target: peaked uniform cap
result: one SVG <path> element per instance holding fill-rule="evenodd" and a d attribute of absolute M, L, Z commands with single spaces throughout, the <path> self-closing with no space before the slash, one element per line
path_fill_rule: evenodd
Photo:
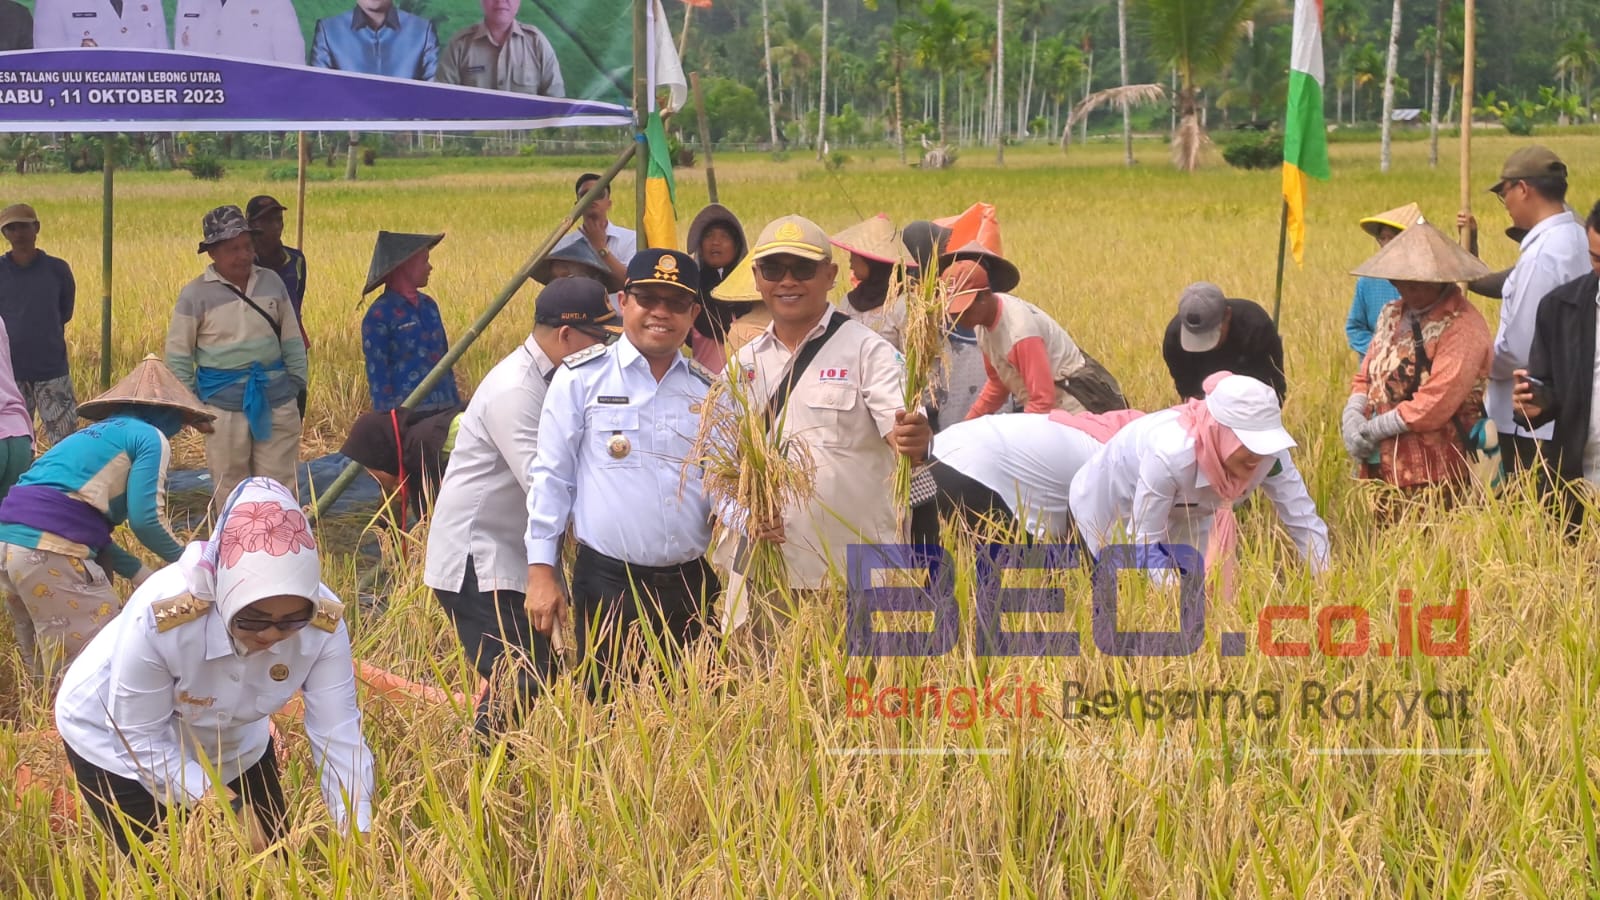
<path fill-rule="evenodd" d="M 997 252 L 976 241 L 972 241 L 944 254 L 940 258 L 940 270 L 948 268 L 954 261 L 971 260 L 980 264 L 987 273 L 991 290 L 1002 293 L 1008 293 L 1016 287 L 1020 280 L 1020 274 L 1016 266 L 1004 258 Z"/>
<path fill-rule="evenodd" d="M 1358 223 L 1363 230 L 1375 239 L 1382 228 L 1389 227 L 1401 232 L 1423 219 L 1420 207 L 1414 201 L 1387 211 L 1361 219 Z"/>
<path fill-rule="evenodd" d="M 1471 255 L 1430 223 L 1418 221 L 1354 270 L 1350 274 L 1390 280 L 1436 283 L 1450 283 L 1471 281 L 1490 274 L 1490 269 L 1482 262 Z"/>
<path fill-rule="evenodd" d="M 903 243 L 898 229 L 887 216 L 880 214 L 840 232 L 829 239 L 832 244 L 846 251 L 876 262 L 910 267 L 915 265 L 915 261 Z"/>
<path fill-rule="evenodd" d="M 172 409 L 182 412 L 190 422 L 212 421 L 216 418 L 172 372 L 158 356 L 150 354 L 127 375 L 102 394 L 79 405 L 77 412 L 85 420 L 102 420 L 124 406 L 134 405 Z"/>
<path fill-rule="evenodd" d="M 430 234 L 396 233 L 380 231 L 376 242 L 367 280 L 362 292 L 364 296 L 383 283 L 392 272 L 416 253 L 434 247 L 444 239 L 445 233 Z"/>

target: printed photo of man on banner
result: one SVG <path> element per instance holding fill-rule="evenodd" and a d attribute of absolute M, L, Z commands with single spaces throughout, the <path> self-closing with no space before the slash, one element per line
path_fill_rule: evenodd
<path fill-rule="evenodd" d="M 323 0 L 0 0 L 0 90 L 15 88 L 1 130 L 98 130 L 209 125 L 220 130 L 415 127 L 418 122 L 498 122 L 504 127 L 629 124 L 634 56 L 632 29 L 616 27 L 632 20 L 633 0 L 350 0 L 344 8 Z M 659 0 L 649 0 L 650 83 L 680 92 L 684 81 Z"/>

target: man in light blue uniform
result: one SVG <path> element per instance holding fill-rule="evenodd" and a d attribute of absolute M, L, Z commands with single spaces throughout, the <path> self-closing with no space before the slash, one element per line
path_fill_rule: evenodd
<path fill-rule="evenodd" d="M 431 81 L 435 78 L 440 47 L 435 27 L 429 19 L 397 9 L 392 0 L 358 0 L 353 10 L 319 19 L 314 29 L 312 66 L 397 78 Z"/>
<path fill-rule="evenodd" d="M 571 575 L 571 600 L 579 658 L 597 657 L 589 685 L 590 697 L 604 696 L 632 641 L 682 648 L 703 632 L 720 584 L 704 556 L 711 538 L 711 509 L 698 476 L 683 477 L 683 465 L 698 429 L 699 409 L 713 376 L 679 352 L 699 311 L 698 268 L 689 256 L 673 250 L 652 249 L 638 253 L 628 265 L 622 305 L 623 339 L 567 357 L 549 387 L 541 416 L 538 450 L 529 475 L 527 546 L 527 612 L 534 630 L 549 636 L 569 618 L 569 602 L 556 570 L 559 542 L 570 520 L 579 546 Z M 630 634 L 647 627 L 654 638 Z"/>

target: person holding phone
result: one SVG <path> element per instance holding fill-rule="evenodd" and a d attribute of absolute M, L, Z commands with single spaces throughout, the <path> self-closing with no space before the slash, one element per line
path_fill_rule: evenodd
<path fill-rule="evenodd" d="M 1473 435 L 1492 432 L 1484 410 L 1484 397 L 1492 354 L 1492 343 L 1485 319 L 1467 300 L 1457 284 L 1488 274 L 1488 269 L 1428 222 L 1419 222 L 1407 228 L 1351 274 L 1390 280 L 1400 297 L 1383 308 L 1367 352 L 1354 377 L 1342 418 L 1342 435 L 1349 454 L 1358 463 L 1360 478 L 1382 480 L 1408 496 L 1439 487 L 1446 503 L 1473 478 L 1470 458 Z"/>
<path fill-rule="evenodd" d="M 1591 271 L 1547 293 L 1538 308 L 1527 367 L 1514 371 L 1513 399 L 1518 419 L 1527 428 L 1553 423 L 1552 438 L 1541 445 L 1546 471 L 1562 487 L 1556 494 L 1558 508 L 1570 531 L 1582 522 L 1583 506 L 1577 500 L 1581 484 L 1600 485 L 1600 418 L 1593 409 L 1597 372 L 1596 307 L 1600 300 L 1600 202 L 1590 212 L 1585 224 Z"/>

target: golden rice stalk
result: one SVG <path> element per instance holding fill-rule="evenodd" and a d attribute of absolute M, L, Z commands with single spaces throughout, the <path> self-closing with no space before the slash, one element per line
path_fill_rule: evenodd
<path fill-rule="evenodd" d="M 774 437 L 767 428 L 764 399 L 756 397 L 749 382 L 739 377 L 739 362 L 730 358 L 728 376 L 714 381 L 702 405 L 699 428 L 684 464 L 680 491 L 692 472 L 698 471 L 706 497 L 719 510 L 737 509 L 739 518 L 722 526 L 749 542 L 750 562 L 744 574 L 752 598 L 778 592 L 787 584 L 780 547 L 772 542 L 755 537 L 763 524 L 781 521 L 786 506 L 808 504 L 815 494 L 814 463 L 805 443 L 792 437 Z M 781 419 L 775 434 L 783 435 Z"/>
<path fill-rule="evenodd" d="M 947 336 L 950 326 L 946 312 L 947 290 L 936 277 L 913 281 L 898 271 L 906 302 L 906 322 L 904 327 L 902 352 L 905 369 L 903 405 L 909 412 L 930 401 L 934 390 L 946 367 L 948 352 Z M 896 508 L 902 526 L 910 501 L 911 461 L 902 456 L 898 461 L 894 485 Z"/>

